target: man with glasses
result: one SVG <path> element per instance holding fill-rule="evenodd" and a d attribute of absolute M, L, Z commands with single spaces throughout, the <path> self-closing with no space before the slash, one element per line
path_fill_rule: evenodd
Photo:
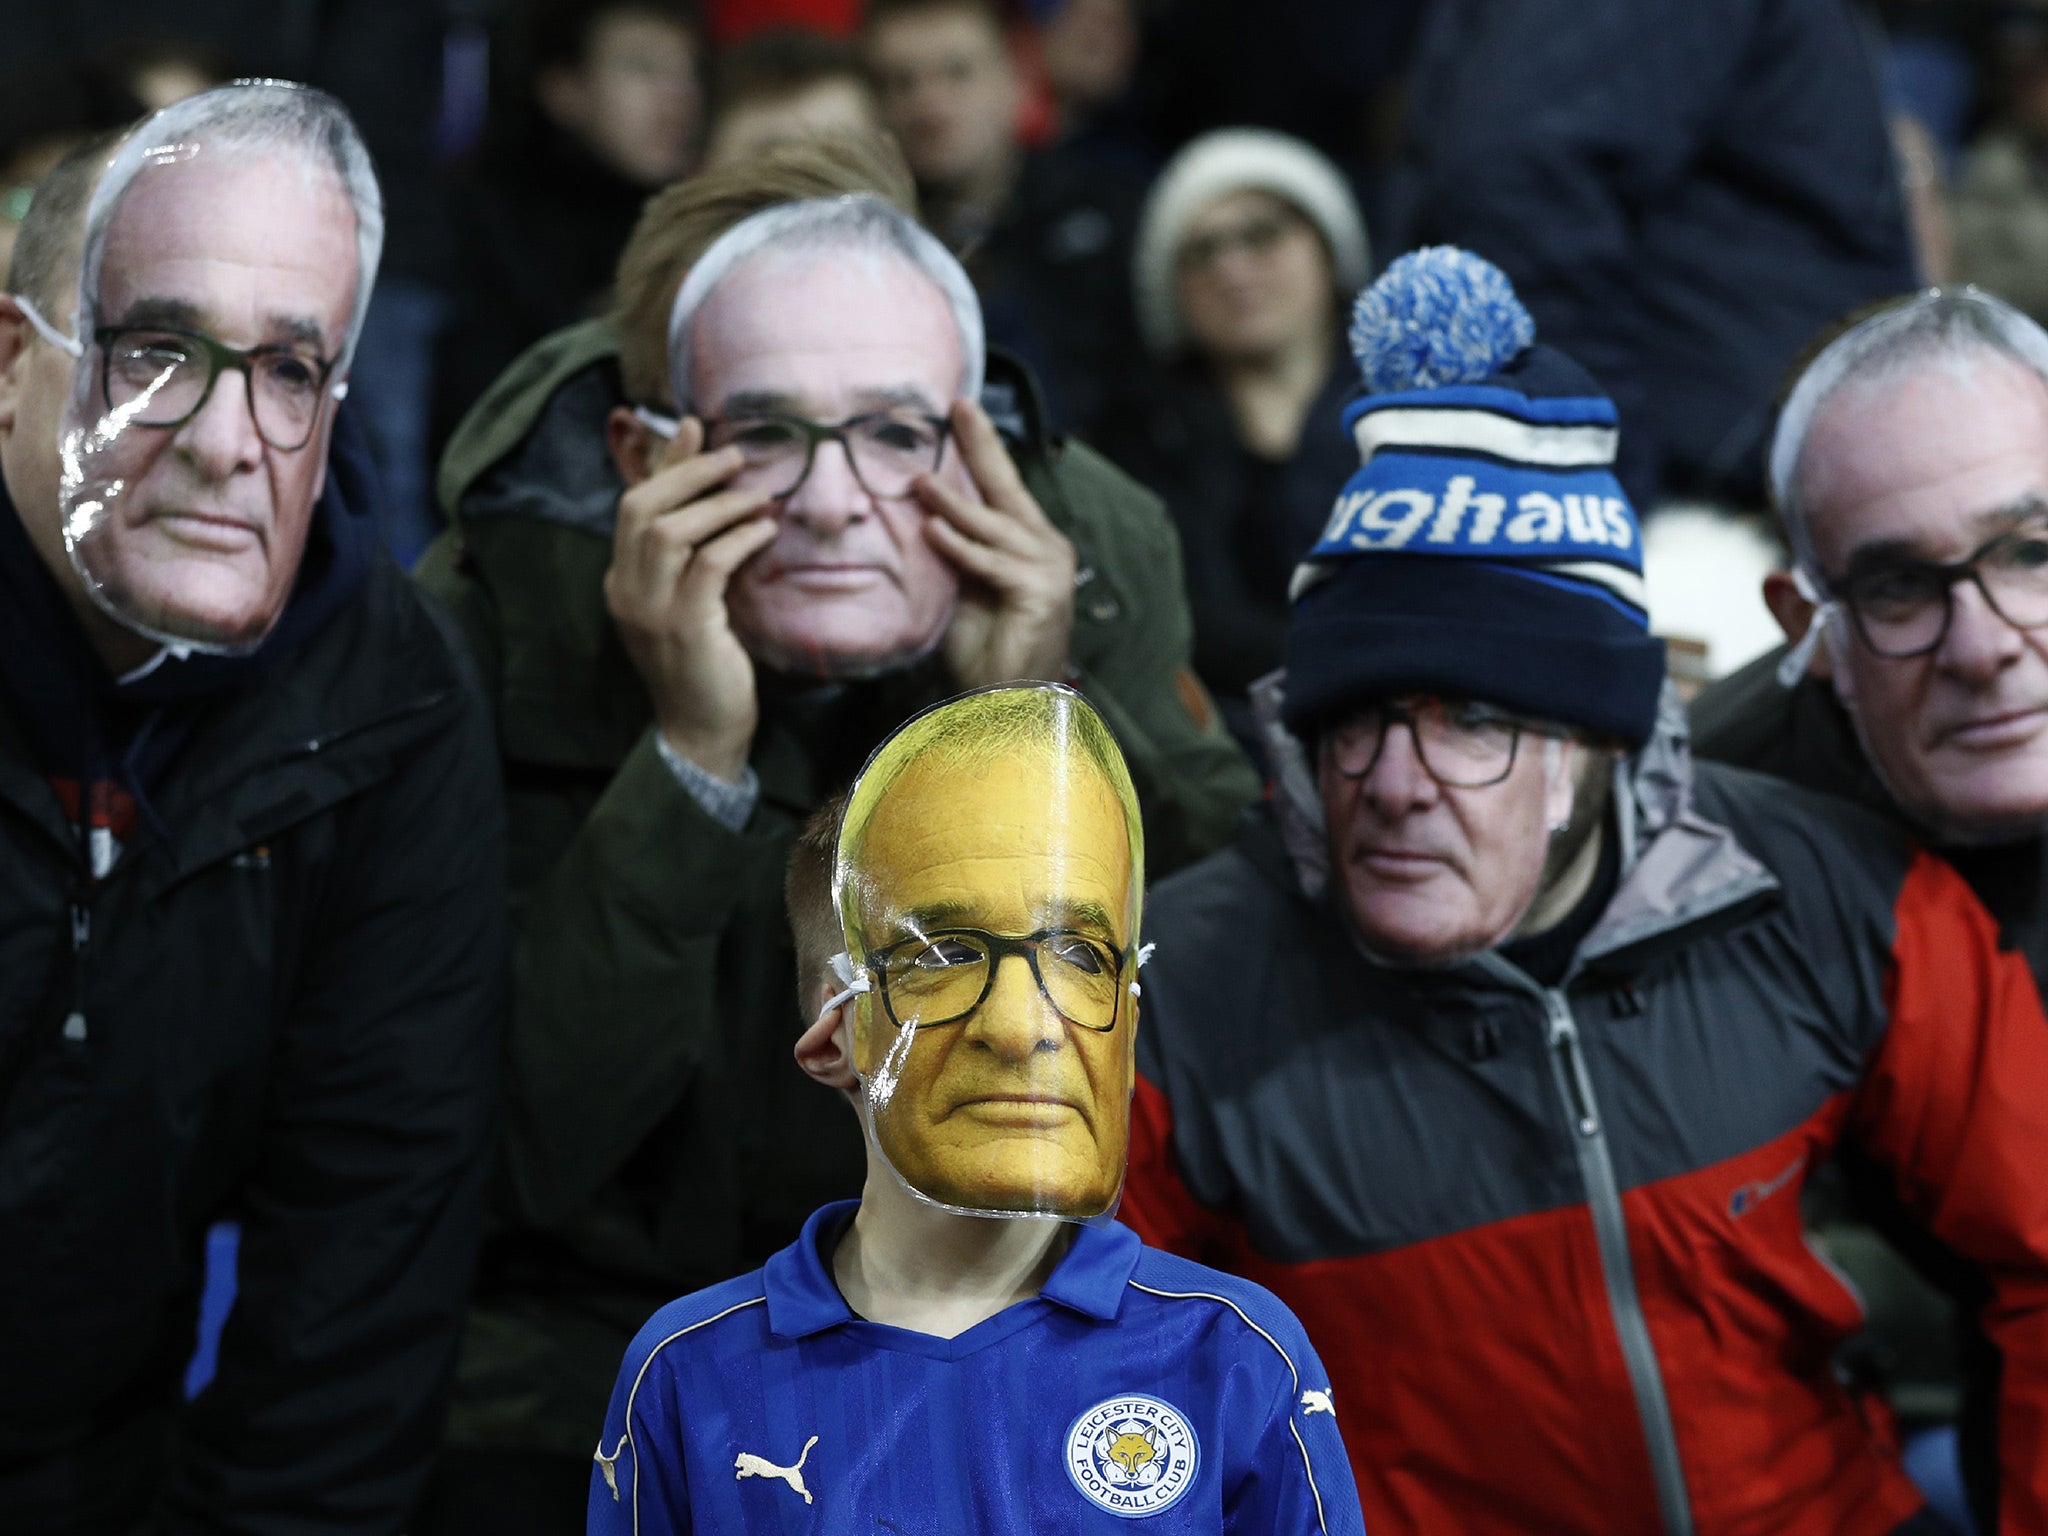
<path fill-rule="evenodd" d="M 1993 1297 L 1985 1324 L 2006 1351 L 2001 1417 L 2008 1533 L 2048 1524 L 2048 1129 L 2048 1026 L 2030 979 L 1954 872 L 1854 808 L 1690 758 L 1642 606 L 1638 525 L 1612 474 L 1615 411 L 1576 365 L 1543 345 L 1497 270 L 1441 247 L 1402 259 L 1359 301 L 1352 334 L 1367 386 L 1345 418 L 1364 459 L 1297 580 L 1286 673 L 1271 692 L 1280 793 L 1236 847 L 1155 891 L 1126 1216 L 1147 1240 L 1261 1281 L 1295 1309 L 1328 1364 L 1369 1527 L 1379 1533 L 1717 1536 L 1766 1528 L 1793 1536 L 1888 1536 L 1945 1530 L 1900 1468 L 1886 1430 L 1833 1371 L 1834 1351 L 1861 1323 L 1856 1298 L 1805 1241 L 1800 1193 L 1835 1146 L 1853 1143 L 1882 1168 L 1919 1224 L 1973 1263 Z"/>
<path fill-rule="evenodd" d="M 1314 1536 L 1363 1530 L 1323 1370 L 1296 1320 L 1259 1287 L 1150 1250 L 1111 1218 L 1125 1169 L 1139 1000 L 1143 835 L 1130 778 L 1109 730 L 1078 694 L 1054 684 L 980 690 L 921 713 L 879 747 L 851 791 L 809 823 L 793 850 L 786 884 L 805 1009 L 817 1018 L 795 1047 L 802 1069 L 857 1111 L 868 1149 L 862 1197 L 825 1205 L 763 1268 L 663 1306 L 626 1352 L 590 1477 L 589 1531 L 611 1533 L 812 1529 L 1008 1533 L 1153 1531 L 1241 1536 Z"/>
<path fill-rule="evenodd" d="M 1072 677 L 1125 744 L 1157 872 L 1225 843 L 1257 783 L 1186 671 L 1189 627 L 1170 526 L 1156 503 L 1082 446 L 1044 438 L 1020 372 L 981 355 L 979 312 L 957 265 L 889 201 L 909 199 L 880 150 L 858 143 L 787 145 L 662 193 L 622 262 L 620 331 L 570 333 L 530 355 L 459 433 L 443 475 L 461 526 L 421 567 L 469 631 L 498 709 L 512 819 L 517 944 L 503 1228 L 487 1244 L 430 1531 L 557 1529 L 583 1506 L 591 1435 L 632 1332 L 667 1299 L 752 1268 L 792 1240 L 818 1205 L 858 1191 L 862 1153 L 850 1122 L 824 1115 L 788 1056 L 792 962 L 779 870 L 795 831 L 902 719 L 966 686 Z"/>
<path fill-rule="evenodd" d="M 404 1524 L 436 1449 L 484 1203 L 502 1021 L 502 821 L 488 716 L 452 636 L 378 547 L 368 451 L 340 406 L 381 245 L 381 202 L 366 152 L 342 107 L 318 91 L 254 81 L 192 97 L 57 167 L 28 213 L 0 307 L 0 1254 L 0 1523 L 10 1532 L 392 1532 Z M 183 1402 L 211 1227 L 239 1226 L 233 1307 L 205 1387 Z"/>
<path fill-rule="evenodd" d="M 1699 752 L 1857 801 L 1943 852 L 1999 922 L 2002 942 L 2028 959 L 2038 984 L 2048 982 L 2048 627 L 2048 332 L 2000 300 L 1975 288 L 1927 291 L 1863 314 L 1813 351 L 1786 398 L 1771 450 L 1771 490 L 1793 553 L 1793 568 L 1768 577 L 1764 592 L 1789 644 L 1704 693 L 1692 709 Z M 1987 1525 L 1996 1500 L 1997 1456 L 1989 1414 L 1999 1358 L 1966 1334 L 1964 1452 L 1974 1507 Z M 1976 1279 L 1948 1256 L 1899 1236 L 1897 1213 L 1856 1175 L 1848 1181 L 1849 1211 L 1911 1246 L 1921 1270 L 1973 1312 Z M 1939 1318 L 1917 1323 L 1909 1309 L 1888 1325 L 1887 1344 L 1944 1391 L 1954 1388 Z M 1907 1304 L 1917 1288 L 1876 1270 L 1885 1292 Z"/>

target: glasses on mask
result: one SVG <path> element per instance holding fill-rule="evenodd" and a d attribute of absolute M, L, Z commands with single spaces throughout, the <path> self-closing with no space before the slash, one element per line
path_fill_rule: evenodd
<path fill-rule="evenodd" d="M 902 409 L 859 414 L 836 423 L 822 423 L 800 416 L 777 413 L 706 421 L 706 449 L 739 448 L 744 462 L 736 484 L 757 486 L 776 499 L 794 494 L 810 475 L 820 443 L 837 442 L 846 454 L 856 480 L 868 494 L 882 501 L 907 497 L 916 478 L 937 470 L 951 428 L 947 419 Z"/>
<path fill-rule="evenodd" d="M 1006 936 L 975 928 L 948 928 L 923 934 L 869 953 L 868 962 L 887 1013 L 896 1027 L 931 1027 L 960 1021 L 980 1008 L 992 990 L 999 965 L 1007 956 L 1025 958 L 1042 996 L 1065 1021 L 1100 1033 L 1114 1029 L 1119 1008 L 1121 957 L 1102 941 L 1074 930 L 1046 930 L 1024 936 Z"/>
<path fill-rule="evenodd" d="M 247 400 L 258 435 L 269 447 L 288 452 L 303 447 L 312 434 L 334 364 L 304 344 L 266 344 L 245 350 L 230 347 L 202 333 L 175 328 L 121 326 L 96 329 L 93 337 L 101 352 L 101 386 L 107 405 L 127 422 L 146 427 L 173 428 L 183 425 L 205 407 L 224 369 L 243 375 Z"/>
<path fill-rule="evenodd" d="M 1337 772 L 1353 780 L 1368 777 L 1380 759 L 1391 728 L 1399 724 L 1409 729 L 1419 761 L 1431 778 L 1444 787 L 1474 789 L 1502 783 L 1512 772 L 1523 734 L 1555 735 L 1503 711 L 1481 703 L 1421 696 L 1406 699 L 1377 701 L 1354 710 L 1323 733 L 1323 746 Z"/>
<path fill-rule="evenodd" d="M 2034 629 L 2048 624 L 2048 517 L 2033 519 L 1985 542 L 1965 559 L 1950 563 L 1903 560 L 1877 561 L 1830 586 L 1829 596 L 1845 610 L 1862 643 L 1879 656 L 1900 660 L 1929 653 L 1942 645 L 1953 621 L 1955 588 L 1965 580 L 1972 582 L 1995 613 L 2017 629 Z"/>

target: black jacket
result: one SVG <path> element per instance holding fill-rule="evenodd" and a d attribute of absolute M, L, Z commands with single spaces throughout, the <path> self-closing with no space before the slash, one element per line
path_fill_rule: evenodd
<path fill-rule="evenodd" d="M 1810 337 L 1831 319 L 1916 282 L 1895 163 L 1866 41 L 1847 0 L 1440 0 L 1423 34 L 1410 82 L 1409 140 L 1396 191 L 1393 251 L 1442 240 L 1475 250 L 1507 271 L 1545 338 L 1588 368 L 1615 399 L 1622 421 L 1620 472 L 1639 506 L 1659 492 L 1714 495 L 1760 505 L 1762 444 L 1780 377 Z"/>
<path fill-rule="evenodd" d="M 385 1533 L 399 1530 L 433 1454 L 473 1262 L 499 1068 L 503 877 L 501 813 L 489 719 L 447 629 L 381 554 L 318 627 L 291 646 L 291 626 L 208 695 L 163 705 L 180 745 L 139 788 L 147 809 L 117 863 L 96 882 L 28 730 L 29 693 L 0 670 L 0 1412 L 0 1526 L 11 1535 L 132 1530 L 261 1533 Z M 208 1224 L 226 1216 L 242 1223 L 238 1292 L 211 1387 L 180 1409 Z M 362 486 L 340 436 L 320 519 L 364 516 L 342 502 L 342 485 Z M 44 638 L 53 657 L 80 642 L 59 598 Z"/>
<path fill-rule="evenodd" d="M 1194 664 L 1240 742 L 1256 750 L 1258 739 L 1247 692 L 1252 682 L 1281 665 L 1289 614 L 1287 587 L 1293 567 L 1314 545 L 1346 480 L 1357 467 L 1357 451 L 1342 428 L 1341 409 L 1356 386 L 1356 372 L 1340 349 L 1328 378 L 1310 407 L 1298 449 L 1284 465 L 1259 465 L 1239 444 L 1227 399 L 1192 363 L 1160 370 L 1107 419 L 1093 441 L 1103 453 L 1163 499 L 1179 531 L 1188 599 L 1195 626 Z"/>

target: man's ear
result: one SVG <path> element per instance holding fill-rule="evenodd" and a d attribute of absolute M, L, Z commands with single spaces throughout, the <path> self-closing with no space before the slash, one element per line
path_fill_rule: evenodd
<path fill-rule="evenodd" d="M 1816 608 L 1800 591 L 1791 570 L 1778 570 L 1765 575 L 1762 586 L 1763 599 L 1790 645 L 1797 645 L 1806 635 L 1814 619 Z M 1808 675 L 1826 680 L 1831 674 L 1831 658 L 1826 643 L 1814 649 L 1807 668 Z"/>
<path fill-rule="evenodd" d="M 637 486 L 654 473 L 663 444 L 659 437 L 627 407 L 615 406 L 608 415 L 606 422 L 607 446 L 615 467 L 628 486 Z"/>
<path fill-rule="evenodd" d="M 851 1095 L 860 1085 L 852 1053 L 853 1021 L 857 1000 L 850 999 L 829 1012 L 824 1012 L 799 1036 L 794 1052 L 797 1063 L 808 1076 L 825 1086 Z M 818 1001 L 825 1002 L 831 994 L 821 990 Z"/>
<path fill-rule="evenodd" d="M 36 336 L 20 306 L 12 296 L 0 292 L 0 431 L 13 430 L 26 381 L 28 364 Z"/>

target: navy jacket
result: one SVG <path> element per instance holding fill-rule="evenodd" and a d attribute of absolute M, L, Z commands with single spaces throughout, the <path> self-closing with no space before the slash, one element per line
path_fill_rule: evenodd
<path fill-rule="evenodd" d="M 1846 0 L 1440 0 L 1421 40 L 1411 82 L 1409 141 L 1394 197 L 1394 250 L 1442 242 L 1471 248 L 1504 268 L 1537 321 L 1540 335 L 1591 370 L 1621 408 L 1621 478 L 1640 505 L 1662 492 L 1761 501 L 1761 451 L 1780 378 L 1812 335 L 1835 317 L 1916 283 L 1894 160 L 1866 40 Z"/>

